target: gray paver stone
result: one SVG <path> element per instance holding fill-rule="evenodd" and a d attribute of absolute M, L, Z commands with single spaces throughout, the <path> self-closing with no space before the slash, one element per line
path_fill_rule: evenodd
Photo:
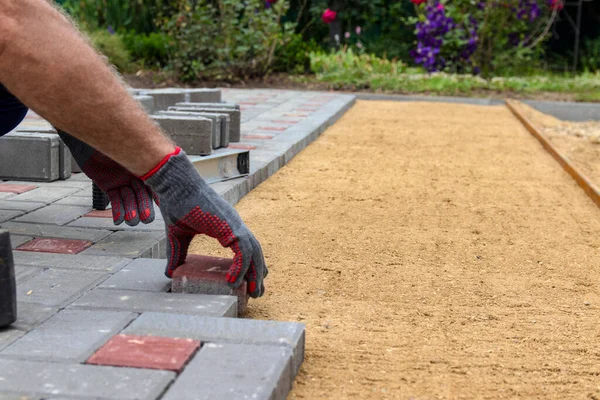
<path fill-rule="evenodd" d="M 153 111 L 164 110 L 173 105 L 177 103 L 185 100 L 185 94 L 183 90 L 177 89 L 156 89 L 154 90 L 140 91 L 140 95 L 147 95 L 153 97 Z"/>
<path fill-rule="evenodd" d="M 1 350 L 8 346 L 21 337 L 26 333 L 22 330 L 20 330 L 13 327 L 4 328 L 0 329 L 0 350 Z"/>
<path fill-rule="evenodd" d="M 7 230 L 13 235 L 21 235 L 37 237 L 73 239 L 85 240 L 95 242 L 101 240 L 111 234 L 112 232 L 108 230 L 101 230 L 77 228 L 42 224 L 11 222 L 2 223 L 0 227 Z"/>
<path fill-rule="evenodd" d="M 0 222 L 4 222 L 13 219 L 25 213 L 23 211 L 13 210 L 0 210 Z"/>
<path fill-rule="evenodd" d="M 86 309 L 102 309 L 137 312 L 165 312 L 177 314 L 202 315 L 218 317 L 228 316 L 232 317 L 237 316 L 237 298 L 232 296 L 195 295 L 124 290 L 102 289 L 95 289 L 74 302 L 69 308 Z"/>
<path fill-rule="evenodd" d="M 59 308 L 65 306 L 88 290 L 94 287 L 99 283 L 107 278 L 109 275 L 97 272 L 69 270 L 48 269 L 19 285 L 17 285 L 17 300 L 26 303 L 36 303 Z"/>
<path fill-rule="evenodd" d="M 14 201 L 10 200 L 0 200 L 0 210 L 17 210 L 26 212 L 30 212 L 45 206 L 45 203 L 37 202 Z"/>
<path fill-rule="evenodd" d="M 226 114 L 230 116 L 229 142 L 239 142 L 241 133 L 241 115 L 240 111 L 236 109 L 218 108 L 194 107 L 186 107 L 179 106 L 175 107 L 170 107 L 169 110 L 172 111 L 195 112 L 206 112 L 211 113 Z"/>
<path fill-rule="evenodd" d="M 12 249 L 15 249 L 20 246 L 34 239 L 33 238 L 33 237 L 26 236 L 16 235 L 11 234 L 11 243 Z"/>
<path fill-rule="evenodd" d="M 34 267 L 30 267 L 18 265 L 15 265 L 15 276 L 17 284 L 20 284 L 44 271 L 42 268 Z"/>
<path fill-rule="evenodd" d="M 59 142 L 59 179 L 66 180 L 70 178 L 72 174 L 72 166 L 73 158 L 70 150 L 58 135 L 56 135 Z"/>
<path fill-rule="evenodd" d="M 53 181 L 60 178 L 59 171 L 60 160 L 59 155 L 59 149 L 60 145 L 57 134 L 20 132 L 14 132 L 3 136 L 0 142 L 0 177 L 5 178 L 39 181 Z"/>
<path fill-rule="evenodd" d="M 231 343 L 289 347 L 293 353 L 293 366 L 294 375 L 298 371 L 304 359 L 305 331 L 305 324 L 290 322 L 265 321 L 231 318 L 220 318 L 148 312 L 143 314 L 125 329 L 123 333 L 138 335 L 151 335 L 173 337 L 182 337 L 217 343 Z"/>
<path fill-rule="evenodd" d="M 81 207 L 62 205 L 57 205 L 53 204 L 16 219 L 15 222 L 19 222 L 36 223 L 47 224 L 64 225 L 78 218 L 92 210 L 91 203 L 89 207 Z"/>
<path fill-rule="evenodd" d="M 91 205 L 92 203 L 92 196 L 91 195 L 87 196 L 69 196 L 59 200 L 54 204 L 65 205 L 69 205 L 86 207 Z"/>
<path fill-rule="evenodd" d="M 131 259 L 119 257 L 85 256 L 80 254 L 76 255 L 43 253 L 22 251 L 14 251 L 13 254 L 15 265 L 30 266 L 74 270 L 80 271 L 83 270 L 89 270 L 101 272 L 115 272 L 131 262 Z"/>
<path fill-rule="evenodd" d="M 0 400 L 55 400 L 53 399 L 43 399 L 38 396 L 30 396 L 23 394 L 10 394 L 0 393 Z"/>
<path fill-rule="evenodd" d="M 154 115 L 152 117 L 155 122 L 159 124 L 164 133 L 168 136 L 189 155 L 210 155 L 213 147 L 212 141 L 213 137 L 212 120 L 200 117 L 182 117 Z"/>
<path fill-rule="evenodd" d="M 136 258 L 141 257 L 152 258 L 155 253 L 158 253 L 159 242 L 164 236 L 164 232 L 144 232 L 118 231 L 98 242 L 81 253 L 83 255 L 92 255 L 101 256 L 105 255 L 112 256 L 119 256 L 131 258 Z"/>
<path fill-rule="evenodd" d="M 83 362 L 88 358 L 112 336 L 116 334 L 137 316 L 135 313 L 94 310 L 63 310 L 43 323 L 37 328 L 4 349 L 0 354 L 12 358 L 58 362 Z"/>
<path fill-rule="evenodd" d="M 213 120 L 213 148 L 217 148 L 215 143 L 218 143 L 218 147 L 227 147 L 229 144 L 230 128 L 230 117 L 228 114 L 224 114 L 205 112 L 192 112 L 170 111 L 161 111 L 158 115 L 173 116 L 196 116 L 208 118 Z M 214 137 L 218 134 L 218 138 Z"/>
<path fill-rule="evenodd" d="M 161 394 L 174 378 L 175 374 L 171 372 L 145 369 L 107 367 L 91 365 L 66 364 L 5 359 L 0 361 L 0 392 L 9 393 L 22 393 L 43 396 L 48 395 L 70 397 L 81 397 L 93 399 L 146 400 L 154 400 Z"/>
<path fill-rule="evenodd" d="M 119 225 L 114 225 L 112 218 L 82 217 L 68 224 L 69 227 L 74 227 L 96 229 L 102 229 L 114 231 L 160 231 L 164 232 L 165 230 L 164 222 L 161 220 L 156 220 L 150 224 L 145 224 L 141 223 L 133 227 L 123 223 Z"/>
<path fill-rule="evenodd" d="M 154 99 L 152 96 L 146 95 L 134 95 L 133 98 L 138 101 L 148 114 L 150 114 L 154 112 Z"/>
<path fill-rule="evenodd" d="M 11 200 L 22 201 L 27 201 L 40 202 L 51 203 L 69 195 L 71 195 L 81 190 L 80 188 L 70 187 L 44 186 L 18 195 L 11 198 Z"/>
<path fill-rule="evenodd" d="M 221 90 L 217 89 L 207 88 L 201 88 L 199 89 L 189 89 L 185 90 L 186 94 L 185 102 L 202 102 L 217 103 L 221 101 Z"/>
<path fill-rule="evenodd" d="M 108 289 L 135 290 L 157 292 L 167 292 L 170 288 L 172 280 L 165 276 L 166 261 L 162 260 L 143 258 L 138 258 L 102 283 L 99 288 Z"/>
<path fill-rule="evenodd" d="M 25 331 L 29 331 L 35 328 L 52 316 L 58 312 L 58 308 L 51 307 L 32 303 L 24 303 L 20 302 L 17 304 L 18 316 L 17 320 L 12 326 Z"/>
<path fill-rule="evenodd" d="M 292 387 L 291 358 L 291 349 L 277 346 L 264 346 L 229 344 L 210 344 L 205 345 L 188 365 L 181 375 L 162 398 L 164 400 L 210 400 L 214 399 L 225 400 L 249 399 L 258 400 L 285 400 Z"/>

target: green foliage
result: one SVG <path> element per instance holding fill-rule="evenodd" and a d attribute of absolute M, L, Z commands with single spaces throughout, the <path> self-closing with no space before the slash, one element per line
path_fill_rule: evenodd
<path fill-rule="evenodd" d="M 247 0 L 243 2 L 236 0 L 200 0 L 191 5 L 188 1 L 180 1 L 176 13 L 160 22 L 161 26 L 171 39 L 170 46 L 172 58 L 172 67 L 185 79 L 189 80 L 199 78 L 228 79 L 244 79 L 263 76 L 271 70 L 277 46 L 288 41 L 293 33 L 294 25 L 290 23 L 280 24 L 281 18 L 288 10 L 288 2 L 283 0 L 278 1 L 267 10 L 263 0 Z"/>
<path fill-rule="evenodd" d="M 157 67 L 159 68 L 167 65 L 169 60 L 168 51 L 168 37 L 164 34 L 160 33 L 140 34 L 130 32 L 122 35 L 124 43 L 131 55 L 133 59 L 148 68 Z"/>
<path fill-rule="evenodd" d="M 584 70 L 590 72 L 597 72 L 600 68 L 600 38 L 595 39 L 586 39 L 582 47 L 580 59 L 581 67 Z"/>
<path fill-rule="evenodd" d="M 308 41 L 304 41 L 301 35 L 295 33 L 287 43 L 280 43 L 275 52 L 275 61 L 273 67 L 273 71 L 278 72 L 286 72 L 294 74 L 302 74 L 310 71 L 310 54 L 314 52 L 320 52 L 321 49 L 314 39 Z"/>
<path fill-rule="evenodd" d="M 90 38 L 93 45 L 96 49 L 107 57 L 110 63 L 114 65 L 120 72 L 126 72 L 130 70 L 132 66 L 131 60 L 131 56 L 123 41 L 119 35 L 112 35 L 106 31 L 97 31 L 90 34 Z"/>

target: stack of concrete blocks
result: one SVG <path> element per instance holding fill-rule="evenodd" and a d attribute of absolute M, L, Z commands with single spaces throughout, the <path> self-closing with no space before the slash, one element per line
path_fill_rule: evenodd
<path fill-rule="evenodd" d="M 206 103 L 182 102 L 175 105 L 176 106 L 169 107 L 168 111 L 194 113 L 203 113 L 228 115 L 230 119 L 229 142 L 239 142 L 241 134 L 241 113 L 239 105 L 224 103 Z"/>
<path fill-rule="evenodd" d="M 202 156 L 211 154 L 213 147 L 213 120 L 197 116 L 176 116 L 154 115 L 152 117 L 156 123 L 160 126 L 164 133 L 169 137 L 183 150 L 189 155 L 198 155 Z"/>
<path fill-rule="evenodd" d="M 159 111 L 157 115 L 162 116 L 166 116 L 196 118 L 209 118 L 212 122 L 212 143 L 213 149 L 228 147 L 229 143 L 230 122 L 230 118 L 227 114 L 196 112 L 165 111 Z"/>
<path fill-rule="evenodd" d="M 70 151 L 56 133 L 19 132 L 13 131 L 0 139 L 0 178 L 27 181 L 50 182 L 71 177 L 71 169 L 72 157 Z"/>

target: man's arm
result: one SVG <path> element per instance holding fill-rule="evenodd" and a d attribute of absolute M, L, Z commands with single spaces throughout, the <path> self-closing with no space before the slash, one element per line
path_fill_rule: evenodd
<path fill-rule="evenodd" d="M 121 164 L 139 177 L 151 170 L 167 155 L 175 151 L 175 146 L 150 119 L 139 105 L 130 95 L 105 62 L 78 32 L 70 21 L 45 0 L 0 0 L 0 81 L 26 105 L 57 127 L 82 140 Z"/>

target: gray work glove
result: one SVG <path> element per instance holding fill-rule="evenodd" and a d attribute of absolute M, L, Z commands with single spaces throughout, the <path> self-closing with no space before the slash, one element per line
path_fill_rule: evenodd
<path fill-rule="evenodd" d="M 178 148 L 173 154 L 142 178 L 145 182 L 157 195 L 160 201 L 160 207 L 166 226 L 168 264 L 166 270 L 166 276 L 171 277 L 175 269 L 185 261 L 190 243 L 195 235 L 204 234 L 218 240 L 222 246 L 231 248 L 234 253 L 233 263 L 226 277 L 228 284 L 236 289 L 246 278 L 249 296 L 256 298 L 262 296 L 264 292 L 263 280 L 268 273 L 261 247 L 258 241 L 242 221 L 236 210 L 212 189 L 200 176 L 184 151 Z"/>

